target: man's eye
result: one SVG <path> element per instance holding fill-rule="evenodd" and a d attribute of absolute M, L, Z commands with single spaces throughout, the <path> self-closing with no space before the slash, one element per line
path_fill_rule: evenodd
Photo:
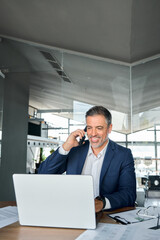
<path fill-rule="evenodd" d="M 104 129 L 101 127 L 96 128 L 99 130 L 100 130 Z"/>

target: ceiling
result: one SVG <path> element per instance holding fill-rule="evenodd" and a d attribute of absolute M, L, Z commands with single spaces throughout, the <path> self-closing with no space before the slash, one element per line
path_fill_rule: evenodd
<path fill-rule="evenodd" d="M 1 41 L 0 45 L 5 44 L 9 56 L 9 52 L 12 47 L 14 54 L 24 56 L 30 67 L 30 95 L 29 104 L 34 107 L 40 110 L 50 110 L 61 111 L 62 115 L 68 117 L 73 118 L 73 106 L 75 103 L 86 103 L 90 105 L 101 104 L 105 106 L 111 110 L 113 115 L 118 114 L 118 119 L 114 124 L 117 131 L 128 133 L 131 131 L 130 120 L 131 116 L 135 123 L 131 129 L 135 131 L 151 126 L 157 121 L 159 121 L 157 111 L 159 111 L 160 101 L 159 91 L 160 87 L 160 62 L 159 58 L 160 48 L 160 0 L 104 0 L 100 1 L 94 0 L 69 0 L 65 1 L 59 0 L 0 0 L 0 31 Z M 11 71 L 22 71 L 24 65 L 19 61 L 16 65 L 13 60 L 11 65 L 7 60 L 7 54 L 0 60 L 0 69 Z M 133 97 L 129 94 L 131 89 Z M 131 106 L 133 110 L 133 116 L 131 113 Z M 143 120 L 147 118 L 148 122 Z M 139 122 L 137 125 L 137 118 Z"/>
<path fill-rule="evenodd" d="M 131 63 L 138 60 L 157 54 L 160 50 L 160 13 L 160 0 L 103 0 L 99 1 L 95 0 L 44 0 L 0 0 L 0 31 L 1 35 L 8 36 L 30 41 L 35 43 L 39 43 L 51 46 L 89 54 Z"/>

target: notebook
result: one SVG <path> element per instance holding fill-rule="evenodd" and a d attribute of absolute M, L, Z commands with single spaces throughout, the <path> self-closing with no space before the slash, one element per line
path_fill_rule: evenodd
<path fill-rule="evenodd" d="M 19 217 L 19 221 L 21 225 L 32 226 L 52 227 L 65 228 L 95 229 L 96 227 L 95 207 L 94 202 L 93 185 L 93 181 L 92 176 L 86 175 L 57 175 L 25 174 L 13 174 L 13 179 L 16 199 Z"/>

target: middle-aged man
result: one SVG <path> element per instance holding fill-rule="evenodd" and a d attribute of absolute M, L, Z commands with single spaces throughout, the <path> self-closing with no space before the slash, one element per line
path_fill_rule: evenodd
<path fill-rule="evenodd" d="M 95 211 L 98 212 L 104 209 L 113 209 L 130 206 L 134 206 L 136 197 L 136 184 L 133 158 L 130 150 L 119 145 L 109 139 L 108 136 L 112 129 L 112 120 L 111 113 L 105 108 L 101 106 L 94 106 L 86 112 L 86 120 L 87 134 L 89 141 L 87 140 L 80 146 L 77 138 L 82 138 L 85 134 L 84 130 L 79 129 L 71 133 L 64 144 L 48 157 L 40 166 L 38 172 L 40 174 L 61 174 L 65 172 L 68 174 L 73 174 L 92 175 L 93 177 L 95 201 Z"/>

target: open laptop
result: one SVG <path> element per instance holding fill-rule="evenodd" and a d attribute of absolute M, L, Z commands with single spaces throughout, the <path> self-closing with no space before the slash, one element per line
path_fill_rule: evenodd
<path fill-rule="evenodd" d="M 32 226 L 54 227 L 67 228 L 94 229 L 96 228 L 96 221 L 94 200 L 93 187 L 93 181 L 92 176 L 84 175 L 49 175 L 27 174 L 14 174 L 13 179 L 17 204 L 19 217 L 19 221 L 21 225 Z"/>

